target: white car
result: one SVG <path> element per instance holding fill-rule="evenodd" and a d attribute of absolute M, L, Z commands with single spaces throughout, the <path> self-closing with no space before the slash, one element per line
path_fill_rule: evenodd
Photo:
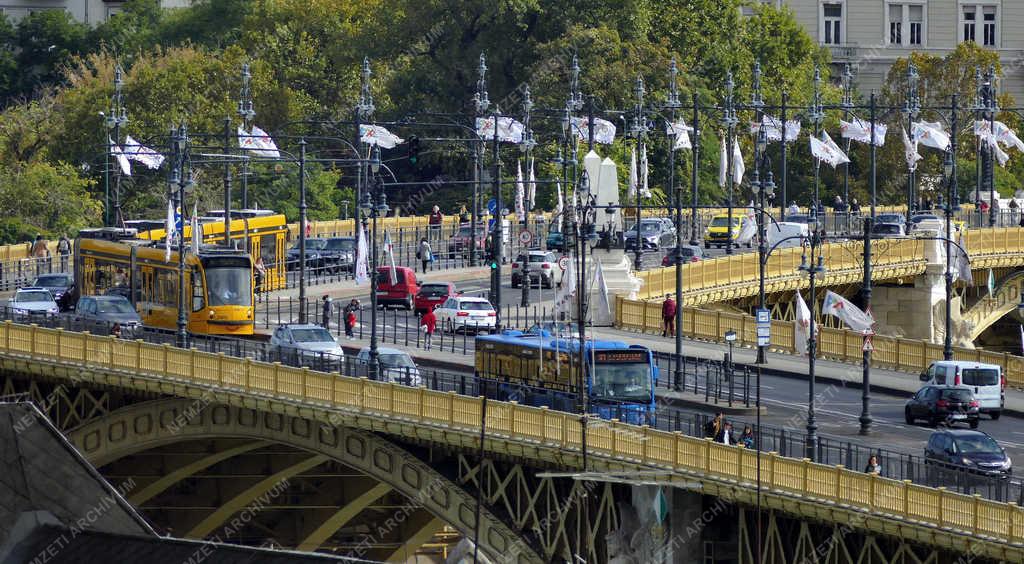
<path fill-rule="evenodd" d="M 420 386 L 422 382 L 419 370 L 409 354 L 398 349 L 386 347 L 378 347 L 378 360 L 381 370 L 381 381 L 385 381 L 412 386 Z M 370 353 L 369 347 L 363 347 L 359 352 L 356 359 L 359 364 L 365 366 L 369 365 Z"/>
<path fill-rule="evenodd" d="M 511 288 L 519 288 L 523 281 L 523 269 L 529 256 L 529 276 L 531 285 L 536 281 L 544 288 L 554 288 L 556 284 L 560 286 L 564 274 L 558 263 L 558 257 L 555 253 L 547 251 L 529 251 L 528 254 L 519 254 L 512 265 L 511 276 Z"/>
<path fill-rule="evenodd" d="M 30 320 L 59 314 L 59 307 L 49 291 L 45 288 L 39 287 L 25 287 L 17 290 L 13 298 L 8 300 L 8 305 L 16 320 Z"/>
<path fill-rule="evenodd" d="M 460 329 L 464 331 L 473 330 L 478 333 L 483 330 L 494 333 L 496 325 L 496 313 L 489 301 L 483 298 L 458 296 L 449 298 L 434 311 L 439 328 L 443 331 L 454 333 Z"/>

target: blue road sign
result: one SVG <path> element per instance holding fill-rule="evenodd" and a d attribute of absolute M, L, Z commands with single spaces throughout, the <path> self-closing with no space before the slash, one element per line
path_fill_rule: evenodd
<path fill-rule="evenodd" d="M 487 208 L 490 214 L 494 214 L 497 208 L 497 203 L 495 199 L 490 199 L 487 204 Z"/>

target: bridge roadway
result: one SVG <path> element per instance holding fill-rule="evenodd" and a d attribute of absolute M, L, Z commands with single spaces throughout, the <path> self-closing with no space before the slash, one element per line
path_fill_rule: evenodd
<path fill-rule="evenodd" d="M 440 479 L 427 465 L 402 455 L 396 441 L 409 441 L 473 453 L 482 447 L 487 456 L 519 461 L 527 467 L 568 470 L 581 468 L 581 418 L 565 413 L 426 390 L 283 367 L 168 347 L 6 323 L 0 326 L 0 364 L 5 374 L 24 374 L 69 386 L 87 386 L 163 399 L 128 406 L 89 421 L 71 431 L 70 438 L 97 467 L 140 450 L 181 440 L 183 436 L 237 436 L 284 441 L 363 469 L 415 500 L 427 478 Z M 1015 505 L 988 501 L 802 460 L 786 458 L 614 422 L 589 421 L 586 434 L 588 471 L 650 471 L 648 480 L 688 488 L 746 507 L 754 506 L 759 461 L 762 507 L 804 520 L 841 524 L 867 536 L 884 535 L 953 553 L 1003 561 L 1024 562 L 1024 509 Z M 547 560 L 554 555 L 549 545 L 517 541 L 540 523 L 537 515 L 513 525 L 482 508 L 480 545 L 491 556 L 523 562 Z M 453 486 L 420 499 L 427 508 L 471 539 L 475 503 L 465 490 Z M 167 419 L 201 401 L 221 407 L 201 411 L 197 424 L 167 425 Z"/>

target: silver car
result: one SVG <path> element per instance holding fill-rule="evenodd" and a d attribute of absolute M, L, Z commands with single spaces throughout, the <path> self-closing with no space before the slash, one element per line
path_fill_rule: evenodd
<path fill-rule="evenodd" d="M 270 342 L 272 354 L 283 363 L 295 366 L 303 366 L 325 371 L 337 371 L 343 366 L 344 358 L 344 352 L 332 334 L 321 326 L 310 324 L 286 324 L 277 327 L 271 337 Z"/>
<path fill-rule="evenodd" d="M 409 354 L 401 350 L 387 347 L 378 347 L 378 361 L 380 365 L 381 373 L 379 380 L 412 386 L 420 386 L 422 382 L 419 370 Z M 357 356 L 357 361 L 360 365 L 368 366 L 370 358 L 370 347 L 362 347 Z"/>
<path fill-rule="evenodd" d="M 26 287 L 17 289 L 15 296 L 8 300 L 8 306 L 15 320 L 24 321 L 45 318 L 59 313 L 59 308 L 51 293 L 44 287 Z"/>
<path fill-rule="evenodd" d="M 112 334 L 127 338 L 137 337 L 141 333 L 142 321 L 138 313 L 129 301 L 124 296 L 110 295 L 100 296 L 82 296 L 77 303 L 73 317 L 76 323 L 85 330 L 98 334 Z"/>
<path fill-rule="evenodd" d="M 524 279 L 523 268 L 529 257 L 529 272 L 530 284 L 538 283 L 544 288 L 553 288 L 556 284 L 560 285 L 563 277 L 563 271 L 558 265 L 558 256 L 554 253 L 547 251 L 529 251 L 528 254 L 519 254 L 512 265 L 511 276 L 511 284 L 513 288 L 519 288 Z"/>

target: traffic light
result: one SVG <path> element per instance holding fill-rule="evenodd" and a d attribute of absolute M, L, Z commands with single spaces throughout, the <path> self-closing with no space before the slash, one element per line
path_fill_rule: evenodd
<path fill-rule="evenodd" d="M 418 160 L 420 147 L 418 137 L 414 135 L 415 136 L 411 136 L 408 142 L 408 158 L 410 163 L 415 165 Z"/>
<path fill-rule="evenodd" d="M 497 261 L 492 260 L 489 265 L 491 270 L 496 270 L 498 269 L 498 265 Z"/>

